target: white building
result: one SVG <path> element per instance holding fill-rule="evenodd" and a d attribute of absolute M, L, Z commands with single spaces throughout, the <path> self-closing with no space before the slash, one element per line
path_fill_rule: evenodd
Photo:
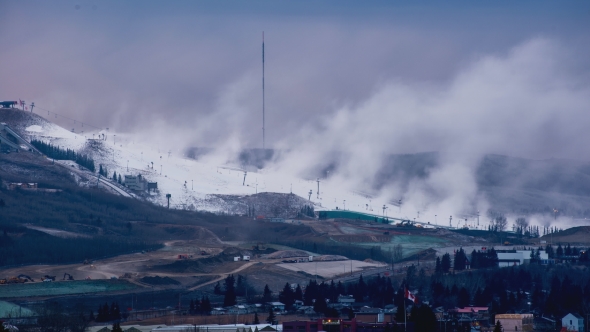
<path fill-rule="evenodd" d="M 272 308 L 273 311 L 281 311 L 281 312 L 285 310 L 285 304 L 284 304 L 280 302 L 271 302 L 267 304 Z"/>
<path fill-rule="evenodd" d="M 139 174 L 138 176 L 130 175 L 125 175 L 124 178 L 124 182 L 125 186 L 132 190 L 140 191 L 144 191 L 147 190 L 147 181 Z"/>
<path fill-rule="evenodd" d="M 569 331 L 577 331 L 581 332 L 585 331 L 584 328 L 584 318 L 579 315 L 571 313 L 569 313 L 569 314 L 563 317 L 562 320 L 562 328 L 566 328 L 568 332 Z"/>
<path fill-rule="evenodd" d="M 526 264 L 530 263 L 532 250 L 509 250 L 505 251 L 497 251 L 498 261 L 498 266 L 503 267 L 519 265 Z M 541 261 L 547 261 L 549 258 L 547 253 L 543 250 L 539 251 Z"/>

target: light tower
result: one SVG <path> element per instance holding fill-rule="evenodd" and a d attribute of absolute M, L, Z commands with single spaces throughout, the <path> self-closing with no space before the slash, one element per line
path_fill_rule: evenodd
<path fill-rule="evenodd" d="M 449 227 L 452 227 L 452 216 L 450 216 L 449 221 Z"/>

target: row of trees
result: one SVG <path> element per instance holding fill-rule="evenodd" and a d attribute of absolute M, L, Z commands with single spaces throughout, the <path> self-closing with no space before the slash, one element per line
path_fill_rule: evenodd
<path fill-rule="evenodd" d="M 117 321 L 121 319 L 121 314 L 120 309 L 118 303 L 112 302 L 110 308 L 107 303 L 99 307 L 95 319 L 96 322 L 100 322 Z M 91 319 L 93 315 L 91 312 Z"/>
<path fill-rule="evenodd" d="M 189 307 L 189 314 L 209 314 L 212 309 L 211 303 L 208 296 L 202 296 L 200 300 L 198 299 L 191 299 Z"/>
<path fill-rule="evenodd" d="M 298 213 L 297 217 L 300 217 L 305 216 L 314 218 L 315 216 L 315 214 L 313 206 L 306 205 L 302 207 Z"/>
<path fill-rule="evenodd" d="M 69 149 L 61 149 L 60 147 L 38 140 L 32 139 L 31 144 L 41 152 L 50 158 L 61 160 L 73 160 L 78 164 L 88 169 L 93 172 L 95 172 L 95 167 L 94 160 L 90 157 L 84 154 L 77 153 L 73 150 Z"/>

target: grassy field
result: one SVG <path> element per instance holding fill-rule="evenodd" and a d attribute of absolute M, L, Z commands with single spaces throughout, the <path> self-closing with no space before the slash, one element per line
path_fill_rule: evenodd
<path fill-rule="evenodd" d="M 40 296 L 49 296 L 66 295 L 87 293 L 110 292 L 128 290 L 138 288 L 138 286 L 123 280 L 81 280 L 79 281 L 49 282 L 45 283 L 36 283 L 14 284 L 0 286 L 0 298 L 14 298 Z"/>

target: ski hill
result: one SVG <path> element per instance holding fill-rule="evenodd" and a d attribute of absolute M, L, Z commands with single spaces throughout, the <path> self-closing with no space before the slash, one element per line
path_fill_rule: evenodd
<path fill-rule="evenodd" d="M 382 215 L 383 205 L 397 211 L 396 207 L 358 193 L 345 191 L 328 180 L 320 179 L 320 194 L 317 193 L 317 179 L 305 179 L 270 168 L 244 171 L 239 165 L 228 163 L 216 163 L 207 158 L 192 159 L 171 147 L 159 147 L 142 142 L 132 134 L 101 130 L 76 133 L 67 130 L 37 114 L 4 108 L 0 110 L 0 122 L 4 122 L 26 140 L 40 140 L 63 149 L 70 149 L 94 158 L 97 170 L 100 164 L 107 169 L 110 179 L 114 171 L 118 175 L 140 175 L 150 182 L 157 182 L 158 189 L 154 192 L 134 192 L 108 179 L 101 178 L 100 181 L 109 186 L 114 192 L 150 201 L 155 204 L 166 206 L 168 202 L 167 195 L 170 195 L 170 208 L 207 211 L 215 213 L 244 214 L 250 213 L 267 217 L 282 217 L 293 216 L 302 206 L 313 206 L 316 211 L 342 209 L 345 205 L 347 210 L 372 213 Z M 90 186 L 99 181 L 96 176 L 90 174 L 92 178 L 83 184 Z M 59 161 L 70 168 L 74 162 L 66 161 Z"/>

